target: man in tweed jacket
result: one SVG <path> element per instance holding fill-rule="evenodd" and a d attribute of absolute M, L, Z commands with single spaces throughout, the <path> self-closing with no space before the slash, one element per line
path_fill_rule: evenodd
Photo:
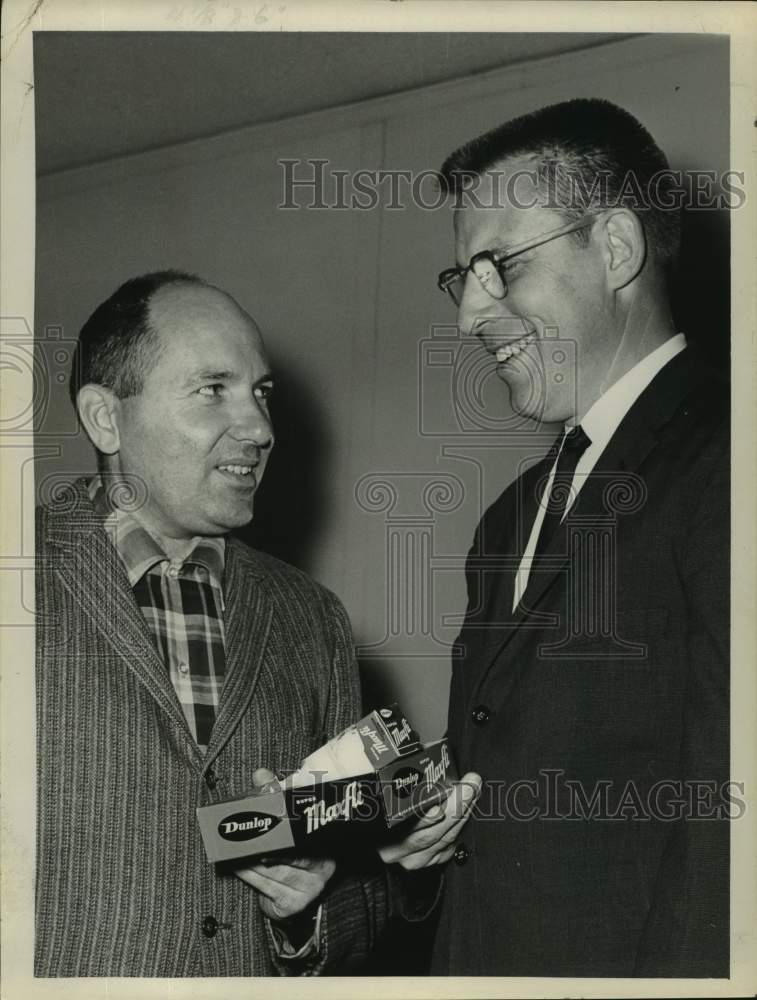
<path fill-rule="evenodd" d="M 206 861 L 195 816 L 197 806 L 247 793 L 255 770 L 295 769 L 303 757 L 359 716 L 359 691 L 349 624 L 339 600 L 304 574 L 226 535 L 251 519 L 253 500 L 273 440 L 268 408 L 271 378 L 257 326 L 228 295 L 186 274 L 164 272 L 129 281 L 95 312 L 83 329 L 72 375 L 72 393 L 83 425 L 97 450 L 101 476 L 77 482 L 37 515 L 38 791 L 35 973 L 39 976 L 224 976 L 332 973 L 357 967 L 391 911 L 393 895 L 378 857 L 373 871 L 351 871 L 329 859 L 298 859 L 221 874 Z"/>

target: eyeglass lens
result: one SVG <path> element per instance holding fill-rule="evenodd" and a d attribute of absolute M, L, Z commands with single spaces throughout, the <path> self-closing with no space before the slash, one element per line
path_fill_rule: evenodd
<path fill-rule="evenodd" d="M 487 255 L 474 260 L 471 263 L 470 268 L 482 286 L 492 297 L 501 298 L 506 294 L 506 287 L 503 279 L 496 265 Z M 456 306 L 460 305 L 464 292 L 467 275 L 467 270 L 462 273 L 451 273 L 445 278 L 441 287 L 449 294 Z"/>
<path fill-rule="evenodd" d="M 471 268 L 485 290 L 494 298 L 500 298 L 504 297 L 506 289 L 503 279 L 497 267 L 492 259 L 488 256 L 483 256 L 475 258 L 471 261 Z"/>

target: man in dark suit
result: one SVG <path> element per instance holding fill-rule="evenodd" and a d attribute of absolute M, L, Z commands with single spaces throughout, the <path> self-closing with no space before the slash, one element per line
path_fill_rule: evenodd
<path fill-rule="evenodd" d="M 448 730 L 461 768 L 481 773 L 484 789 L 448 869 L 433 964 L 435 973 L 537 976 L 728 976 L 729 964 L 729 731 L 729 410 L 727 389 L 672 325 L 666 279 L 679 239 L 665 156 L 634 117 L 602 100 L 576 100 L 516 119 L 469 143 L 450 156 L 440 172 L 455 203 L 456 266 L 439 275 L 439 287 L 455 301 L 461 333 L 476 336 L 491 354 L 516 414 L 564 426 L 549 454 L 517 478 L 483 515 L 467 562 L 468 608 L 453 664 Z M 390 858 L 408 865 L 412 844 L 405 843 Z"/>
<path fill-rule="evenodd" d="M 306 755 L 360 716 L 359 688 L 349 623 L 338 598 L 294 568 L 245 546 L 228 532 L 248 523 L 273 439 L 269 408 L 272 379 L 258 327 L 230 296 L 190 275 L 164 271 L 128 281 L 97 309 L 82 330 L 72 371 L 71 394 L 85 430 L 98 452 L 99 475 L 78 482 L 37 514 L 37 613 L 38 779 L 35 973 L 39 976 L 228 976 L 338 972 L 359 968 L 390 912 L 413 917 L 413 901 L 379 863 L 338 864 L 330 858 L 288 858 L 223 874 L 206 861 L 195 813 L 196 806 L 248 794 L 252 783 L 272 777 L 270 769 L 295 770 Z"/>

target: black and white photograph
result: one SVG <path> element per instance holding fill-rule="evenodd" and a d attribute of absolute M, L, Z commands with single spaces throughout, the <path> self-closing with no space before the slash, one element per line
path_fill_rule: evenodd
<path fill-rule="evenodd" d="M 147 5 L 10 2 L 3 7 L 2 549 L 3 789 L 3 997 L 255 996 L 261 988 L 301 997 L 327 979 L 335 996 L 736 996 L 754 993 L 755 501 L 754 70 L 746 71 L 756 34 L 754 5 L 706 4 L 543 4 L 371 2 L 345 5 L 176 0 Z"/>

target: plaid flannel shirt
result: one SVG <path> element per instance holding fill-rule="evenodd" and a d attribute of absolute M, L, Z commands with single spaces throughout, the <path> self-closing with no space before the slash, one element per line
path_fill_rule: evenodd
<path fill-rule="evenodd" d="M 104 528 L 123 564 L 136 599 L 144 615 L 169 674 L 192 735 L 202 750 L 207 748 L 219 701 L 224 677 L 225 658 L 224 607 L 222 587 L 226 541 L 221 537 L 196 537 L 182 563 L 171 562 L 157 542 L 130 512 L 113 506 L 101 476 L 95 476 L 89 483 L 89 494 L 95 508 L 104 515 Z"/>

